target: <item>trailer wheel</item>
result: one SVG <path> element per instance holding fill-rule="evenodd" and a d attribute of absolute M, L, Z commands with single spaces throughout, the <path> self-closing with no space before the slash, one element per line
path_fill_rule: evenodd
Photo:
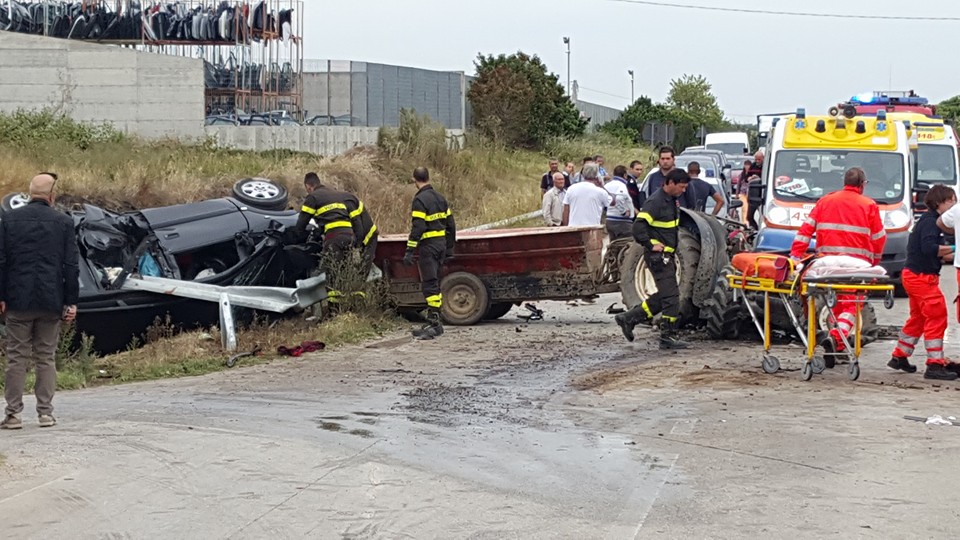
<path fill-rule="evenodd" d="M 499 302 L 497 303 L 491 303 L 485 314 L 483 316 L 483 320 L 493 320 L 501 318 L 509 312 L 513 308 L 513 303 L 509 302 Z"/>
<path fill-rule="evenodd" d="M 466 272 L 456 272 L 444 277 L 440 284 L 443 297 L 441 316 L 446 324 L 467 326 L 478 323 L 490 307 L 489 294 L 486 287 L 478 277 Z"/>

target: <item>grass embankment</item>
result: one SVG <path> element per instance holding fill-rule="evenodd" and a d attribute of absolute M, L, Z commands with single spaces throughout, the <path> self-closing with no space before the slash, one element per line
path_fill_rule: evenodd
<path fill-rule="evenodd" d="M 48 113 L 0 114 L 0 195 L 25 190 L 30 178 L 39 171 L 57 171 L 60 202 L 72 203 L 91 202 L 116 211 L 181 203 L 229 195 L 233 183 L 241 178 L 260 175 L 286 185 L 292 208 L 305 196 L 301 181 L 305 172 L 317 171 L 327 184 L 356 193 L 370 210 L 383 234 L 407 232 L 409 225 L 409 205 L 415 190 L 410 178 L 414 166 L 429 166 L 434 184 L 450 201 L 461 229 L 532 211 L 540 206 L 539 182 L 549 156 L 579 164 L 584 155 L 604 154 L 608 170 L 637 158 L 651 165 L 653 160 L 650 150 L 625 147 L 604 137 L 552 142 L 543 152 L 505 149 L 469 137 L 465 148 L 450 148 L 443 129 L 406 114 L 399 129 L 382 129 L 379 146 L 355 149 L 342 156 L 327 158 L 296 152 L 246 152 L 223 149 L 209 143 L 190 145 L 174 142 L 144 142 L 104 127 L 80 125 Z M 222 369 L 226 358 L 217 329 L 176 335 L 160 324 L 145 338 L 145 346 L 99 359 L 83 351 L 60 353 L 60 387 L 75 388 L 101 383 L 200 374 Z M 262 356 L 244 359 L 240 363 L 262 362 L 274 357 L 277 345 L 295 345 L 305 340 L 322 340 L 329 346 L 357 342 L 396 327 L 399 323 L 381 308 L 368 307 L 319 324 L 300 317 L 283 320 L 273 325 L 255 324 L 238 332 L 239 350 L 249 350 L 257 343 L 265 349 Z"/>

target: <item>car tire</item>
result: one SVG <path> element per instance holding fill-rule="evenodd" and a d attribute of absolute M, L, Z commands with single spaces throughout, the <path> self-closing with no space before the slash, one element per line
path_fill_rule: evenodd
<path fill-rule="evenodd" d="M 26 194 L 17 192 L 18 193 L 11 193 L 6 195 L 0 199 L 0 208 L 4 213 L 27 205 L 30 200 Z"/>
<path fill-rule="evenodd" d="M 266 210 L 283 210 L 287 208 L 288 198 L 288 192 L 284 186 L 265 178 L 253 177 L 239 180 L 234 185 L 232 190 L 234 198 L 247 205 Z"/>

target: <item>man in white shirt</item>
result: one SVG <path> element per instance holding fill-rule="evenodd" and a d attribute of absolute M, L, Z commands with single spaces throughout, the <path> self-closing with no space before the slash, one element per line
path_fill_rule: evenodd
<path fill-rule="evenodd" d="M 956 235 L 956 229 L 960 223 L 960 205 L 955 205 L 943 213 L 937 220 L 938 227 L 948 234 Z M 954 251 L 942 259 L 946 262 L 952 261 L 957 271 L 957 280 L 959 286 L 960 284 L 960 260 L 956 256 L 956 250 L 960 243 L 960 238 L 955 239 Z M 954 301 L 956 306 L 958 319 L 960 319 L 960 294 Z"/>
<path fill-rule="evenodd" d="M 633 202 L 628 189 L 626 177 L 627 169 L 624 165 L 619 165 L 614 168 L 614 177 L 603 186 L 613 199 L 612 203 L 607 212 L 606 228 L 611 241 L 632 236 L 632 229 L 635 213 Z"/>
<path fill-rule="evenodd" d="M 594 163 L 588 163 L 583 169 L 584 181 L 573 185 L 568 189 L 564 201 L 562 224 L 572 226 L 600 226 L 604 210 L 611 205 L 612 198 L 606 190 L 600 184 L 598 166 Z"/>
<path fill-rule="evenodd" d="M 545 223 L 548 227 L 561 225 L 563 216 L 563 201 L 566 194 L 566 178 L 560 171 L 553 174 L 553 185 L 543 196 L 542 208 L 543 218 Z"/>

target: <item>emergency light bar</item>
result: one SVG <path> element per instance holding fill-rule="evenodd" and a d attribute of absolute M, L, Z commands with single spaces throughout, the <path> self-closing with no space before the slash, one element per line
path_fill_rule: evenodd
<path fill-rule="evenodd" d="M 929 103 L 928 99 L 917 95 L 913 91 L 905 92 L 885 92 L 875 91 L 871 93 L 863 93 L 851 97 L 849 103 L 855 104 L 872 105 L 906 105 L 923 106 Z"/>

